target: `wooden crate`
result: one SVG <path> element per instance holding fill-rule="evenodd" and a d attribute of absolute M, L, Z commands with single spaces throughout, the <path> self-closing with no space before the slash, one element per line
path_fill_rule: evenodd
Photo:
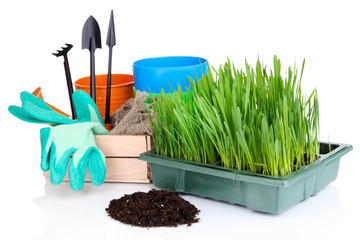
<path fill-rule="evenodd" d="M 139 155 L 144 152 L 151 150 L 151 136 L 126 136 L 120 135 L 116 136 L 112 135 L 97 135 L 95 138 L 98 148 L 106 155 L 106 171 L 105 182 L 125 182 L 148 183 L 152 181 L 150 166 L 147 162 L 138 159 Z M 50 180 L 50 172 L 44 172 L 44 177 L 48 180 Z M 90 181 L 90 175 L 87 170 L 85 181 Z M 67 172 L 63 181 L 69 181 L 68 174 Z"/>

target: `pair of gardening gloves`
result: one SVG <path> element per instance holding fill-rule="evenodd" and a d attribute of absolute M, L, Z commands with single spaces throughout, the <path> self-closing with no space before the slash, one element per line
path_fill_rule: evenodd
<path fill-rule="evenodd" d="M 94 135 L 107 135 L 108 131 L 105 127 L 100 114 L 94 102 L 88 94 L 81 90 L 76 90 L 72 96 L 78 119 L 73 120 L 62 115 L 56 112 L 52 109 L 40 98 L 35 96 L 30 93 L 25 91 L 20 94 L 22 105 L 21 107 L 11 105 L 9 108 L 9 112 L 16 117 L 26 122 L 51 125 L 40 130 L 41 146 L 41 168 L 44 172 L 50 170 L 50 180 L 52 184 L 61 184 L 65 175 L 70 158 L 69 171 L 68 170 L 71 189 L 80 191 L 83 188 L 87 167 L 91 176 L 91 182 L 95 185 L 100 185 L 104 182 L 106 170 L 104 154 L 96 146 Z"/>

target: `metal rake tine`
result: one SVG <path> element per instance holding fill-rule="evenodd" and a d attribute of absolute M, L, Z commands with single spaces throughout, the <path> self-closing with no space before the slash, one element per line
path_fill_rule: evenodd
<path fill-rule="evenodd" d="M 66 44 L 65 43 L 66 47 L 60 47 L 64 50 L 70 51 L 69 50 L 74 46 L 70 44 Z"/>
<path fill-rule="evenodd" d="M 56 56 L 57 56 L 57 57 L 66 55 L 69 50 L 74 46 L 70 44 L 66 44 L 65 43 L 66 47 L 62 47 L 61 46 L 62 50 L 57 50 L 57 53 L 51 53 Z"/>
<path fill-rule="evenodd" d="M 58 57 L 62 55 L 60 53 L 58 49 L 56 53 L 51 53 L 54 55 Z"/>

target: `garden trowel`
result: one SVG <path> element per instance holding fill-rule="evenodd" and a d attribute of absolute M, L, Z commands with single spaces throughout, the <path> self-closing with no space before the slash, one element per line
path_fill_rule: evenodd
<path fill-rule="evenodd" d="M 96 84 L 95 81 L 95 58 L 94 53 L 96 49 L 97 48 L 101 48 L 101 37 L 100 28 L 96 20 L 93 16 L 90 16 L 85 23 L 82 30 L 82 49 L 88 49 L 90 52 L 90 95 L 94 102 L 96 102 L 95 88 Z"/>

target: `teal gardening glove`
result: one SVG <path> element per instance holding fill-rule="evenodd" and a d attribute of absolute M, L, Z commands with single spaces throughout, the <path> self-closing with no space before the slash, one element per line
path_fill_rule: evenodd
<path fill-rule="evenodd" d="M 49 107 L 41 98 L 37 97 L 30 93 L 25 91 L 20 94 L 20 98 L 22 102 L 22 106 L 20 107 L 12 105 L 8 108 L 9 112 L 13 115 L 21 120 L 32 123 L 45 124 L 52 126 L 63 124 L 71 124 L 81 122 L 97 122 L 104 125 L 100 114 L 96 106 L 96 105 L 87 93 L 81 90 L 77 90 L 72 95 L 76 112 L 78 118 L 77 120 L 73 120 L 62 115 L 58 113 Z"/>
<path fill-rule="evenodd" d="M 60 114 L 56 112 L 47 105 L 41 98 L 37 97 L 32 94 L 28 92 L 24 91 L 25 92 L 21 92 L 20 97 L 23 106 L 20 107 L 12 105 L 8 108 L 9 112 L 16 117 L 21 120 L 32 123 L 44 124 L 48 124 L 54 126 L 61 124 L 71 124 L 77 122 Z"/>
<path fill-rule="evenodd" d="M 24 121 L 35 123 L 45 123 L 55 127 L 44 128 L 40 130 L 41 144 L 42 153 L 41 156 L 41 168 L 44 172 L 50 170 L 50 180 L 52 184 L 59 184 L 63 181 L 70 158 L 73 153 L 73 156 L 70 161 L 69 172 L 70 185 L 73 190 L 81 190 L 83 186 L 87 167 L 88 167 L 91 176 L 91 180 L 94 185 L 101 185 L 104 180 L 106 171 L 105 162 L 105 156 L 96 146 L 94 135 L 104 135 L 108 134 L 96 105 L 87 93 L 81 90 L 78 90 L 73 93 L 73 99 L 78 119 L 76 121 L 65 118 L 48 107 L 44 101 L 26 92 L 21 92 L 22 107 L 10 106 L 9 111 L 15 116 Z"/>
<path fill-rule="evenodd" d="M 101 130 L 102 126 L 98 123 L 90 122 L 84 122 L 67 125 L 60 125 L 53 127 L 42 128 L 40 131 L 41 143 L 41 169 L 47 172 L 50 168 L 50 180 L 52 184 L 59 184 L 63 181 L 69 160 L 71 158 L 69 165 L 69 178 L 71 188 L 75 190 L 81 190 L 84 184 L 87 166 L 88 167 L 92 183 L 98 186 L 102 184 L 105 178 L 106 169 L 105 164 L 105 155 L 97 148 L 94 137 L 94 133 L 106 133 L 106 129 Z"/>

